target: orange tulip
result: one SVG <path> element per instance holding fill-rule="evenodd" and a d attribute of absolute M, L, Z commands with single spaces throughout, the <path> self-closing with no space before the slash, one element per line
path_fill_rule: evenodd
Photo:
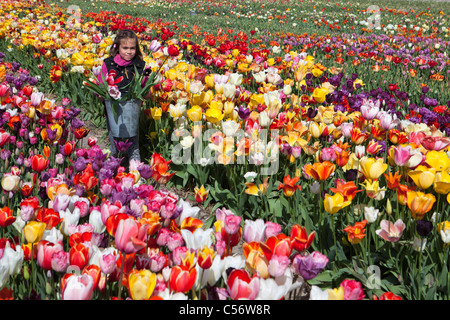
<path fill-rule="evenodd" d="M 291 179 L 290 176 L 291 175 L 284 176 L 283 183 L 280 183 L 278 187 L 278 190 L 282 188 L 283 190 L 283 192 L 286 197 L 290 197 L 294 194 L 297 189 L 300 190 L 301 190 L 301 186 L 296 184 L 298 181 L 300 177 L 295 177 Z"/>
<path fill-rule="evenodd" d="M 307 174 L 316 180 L 324 180 L 328 179 L 331 174 L 335 171 L 335 166 L 332 162 L 328 161 L 323 161 L 325 162 L 317 162 L 312 165 L 311 164 L 307 164 L 303 167 L 306 174 Z"/>
<path fill-rule="evenodd" d="M 181 222 L 180 226 L 180 230 L 183 229 L 185 229 L 191 231 L 192 233 L 197 229 L 202 227 L 203 226 L 203 222 L 199 219 L 198 219 L 191 217 L 187 217 Z"/>
<path fill-rule="evenodd" d="M 339 152 L 335 150 L 336 154 L 336 160 L 335 158 L 336 163 L 339 167 L 343 167 L 346 166 L 350 158 L 350 154 L 351 152 L 350 150 L 346 150 L 341 152 Z"/>
<path fill-rule="evenodd" d="M 353 244 L 357 244 L 366 236 L 365 231 L 366 231 L 365 227 L 368 220 L 364 220 L 360 222 L 356 222 L 354 226 L 349 226 L 343 229 L 344 232 L 347 232 L 348 241 Z"/>
<path fill-rule="evenodd" d="M 260 276 L 265 279 L 269 277 L 269 269 L 268 271 L 269 260 L 265 254 L 265 252 L 270 250 L 263 244 L 259 242 L 253 242 L 247 243 L 245 242 L 242 248 L 244 256 L 246 259 L 246 264 L 249 269 L 253 271 L 257 271 Z"/>
<path fill-rule="evenodd" d="M 418 191 L 407 191 L 407 204 L 411 212 L 412 218 L 419 220 L 423 219 L 426 213 L 430 211 L 436 201 L 436 199 L 434 195 L 430 193 L 428 194 Z"/>
<path fill-rule="evenodd" d="M 356 195 L 356 193 L 363 191 L 361 190 L 357 190 L 357 187 L 353 181 L 346 182 L 345 184 L 343 183 L 339 180 L 337 180 L 337 184 L 336 188 L 330 188 L 330 192 L 331 191 L 335 193 L 341 193 L 344 197 L 344 201 L 352 201 L 353 199 Z"/>
<path fill-rule="evenodd" d="M 149 211 L 144 213 L 139 221 L 141 224 L 145 224 L 149 226 L 147 230 L 147 234 L 150 236 L 154 235 L 160 228 L 161 227 L 160 216 L 157 212 Z"/>
<path fill-rule="evenodd" d="M 400 172 L 396 171 L 393 176 L 391 172 L 387 173 L 389 174 L 384 174 L 385 177 L 387 182 L 387 187 L 392 190 L 398 189 L 400 182 L 402 176 L 398 173 Z"/>

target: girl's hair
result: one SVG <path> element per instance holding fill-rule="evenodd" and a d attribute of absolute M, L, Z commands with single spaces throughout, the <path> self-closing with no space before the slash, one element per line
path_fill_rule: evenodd
<path fill-rule="evenodd" d="M 117 55 L 119 52 L 119 47 L 122 39 L 134 39 L 136 44 L 136 56 L 138 56 L 142 61 L 143 57 L 143 54 L 139 44 L 139 40 L 136 34 L 131 30 L 119 30 L 111 47 L 109 53 L 109 55 L 113 57 Z"/>

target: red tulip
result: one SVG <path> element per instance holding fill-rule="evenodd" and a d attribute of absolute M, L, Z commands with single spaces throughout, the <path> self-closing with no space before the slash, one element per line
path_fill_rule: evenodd
<path fill-rule="evenodd" d="M 195 268 L 190 269 L 190 271 L 187 267 L 181 266 L 174 266 L 171 271 L 169 278 L 169 283 L 170 289 L 174 292 L 186 292 L 190 290 L 194 284 L 196 279 L 197 273 Z"/>
<path fill-rule="evenodd" d="M 70 265 L 74 265 L 78 267 L 81 271 L 88 263 L 89 259 L 89 248 L 80 243 L 70 249 L 69 254 L 69 259 Z"/>
<path fill-rule="evenodd" d="M 290 234 L 291 244 L 292 242 L 292 248 L 298 251 L 298 252 L 302 252 L 308 249 L 310 246 L 315 237 L 315 231 L 314 231 L 308 235 L 306 230 L 307 229 L 303 227 L 297 224 L 297 225 L 292 226 Z"/>
<path fill-rule="evenodd" d="M 31 160 L 31 167 L 33 171 L 35 171 L 39 173 L 43 171 L 47 168 L 49 164 L 49 160 L 43 156 L 41 155 L 34 155 Z"/>
<path fill-rule="evenodd" d="M 24 86 L 22 89 L 22 91 L 24 94 L 25 95 L 28 97 L 30 97 L 33 92 L 33 87 L 31 86 Z"/>
<path fill-rule="evenodd" d="M 251 278 L 247 271 L 243 269 L 234 269 L 228 277 L 227 286 L 228 292 L 232 300 L 243 299 L 254 300 L 258 293 L 260 288 L 259 279 L 256 275 Z"/>
<path fill-rule="evenodd" d="M 168 54 L 173 57 L 175 57 L 179 55 L 179 48 L 178 50 L 177 46 L 173 45 L 169 45 L 168 50 Z"/>
<path fill-rule="evenodd" d="M 3 229 L 4 228 L 10 225 L 15 222 L 16 218 L 13 216 L 13 212 L 12 211 L 9 207 L 6 206 L 1 209 L 0 210 L 0 225 Z"/>
<path fill-rule="evenodd" d="M 42 222 L 46 223 L 46 229 L 49 230 L 58 225 L 62 220 L 58 212 L 51 208 L 47 208 L 42 207 L 37 210 L 37 216 L 36 220 Z"/>
<path fill-rule="evenodd" d="M 292 251 L 291 244 L 291 239 L 285 235 L 281 233 L 280 234 L 276 236 L 272 236 L 267 239 L 265 243 L 266 245 L 270 250 L 270 255 L 266 252 L 266 257 L 270 260 L 272 257 L 272 255 L 281 256 L 285 256 L 289 257 Z M 264 248 L 263 251 L 266 251 Z"/>
<path fill-rule="evenodd" d="M 89 190 L 96 186 L 99 180 L 96 176 L 95 178 L 95 173 L 90 162 L 87 166 L 82 172 L 77 173 L 74 177 L 73 180 L 74 184 L 80 185 L 84 186 L 86 190 Z"/>

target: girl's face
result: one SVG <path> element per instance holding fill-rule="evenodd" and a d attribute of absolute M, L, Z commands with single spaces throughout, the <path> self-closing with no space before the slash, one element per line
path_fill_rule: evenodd
<path fill-rule="evenodd" d="M 131 38 L 126 38 L 128 39 L 121 39 L 119 47 L 119 54 L 121 58 L 127 61 L 131 61 L 135 56 L 136 52 L 136 40 Z"/>

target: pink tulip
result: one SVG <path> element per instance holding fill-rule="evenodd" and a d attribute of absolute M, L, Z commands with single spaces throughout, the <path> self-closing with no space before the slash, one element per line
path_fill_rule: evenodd
<path fill-rule="evenodd" d="M 53 118 L 56 119 L 61 119 L 63 117 L 65 110 L 66 109 L 62 106 L 56 106 L 56 107 L 52 109 L 51 113 Z"/>
<path fill-rule="evenodd" d="M 355 280 L 347 279 L 341 283 L 341 285 L 344 289 L 344 300 L 361 300 L 365 297 L 362 287 L 361 283 Z"/>
<path fill-rule="evenodd" d="M 140 250 L 146 246 L 146 242 L 148 225 L 142 225 L 133 218 L 127 218 L 129 219 L 124 219 L 119 222 L 117 228 L 115 235 L 115 242 L 117 249 L 126 254 L 135 253 Z"/>
<path fill-rule="evenodd" d="M 10 138 L 10 133 L 4 130 L 5 129 L 0 129 L 0 147 L 2 147 L 9 142 Z"/>
<path fill-rule="evenodd" d="M 241 216 L 229 215 L 225 217 L 224 224 L 225 232 L 231 235 L 234 234 L 239 231 L 241 220 Z"/>
<path fill-rule="evenodd" d="M 170 234 L 171 233 L 169 229 L 167 228 L 161 228 L 158 233 L 156 240 L 156 242 L 158 245 L 159 246 L 166 246 L 169 240 Z"/>
<path fill-rule="evenodd" d="M 62 98 L 62 105 L 66 107 L 67 106 L 71 103 L 71 99 L 69 98 Z"/>
<path fill-rule="evenodd" d="M 107 253 L 102 255 L 99 260 L 99 265 L 102 272 L 109 275 L 110 274 L 115 270 L 116 262 L 119 256 L 111 253 Z"/>
<path fill-rule="evenodd" d="M 361 105 L 360 110 L 361 114 L 363 118 L 369 121 L 374 119 L 377 115 L 380 110 L 380 101 L 378 100 L 374 103 L 373 101 L 364 99 L 363 101 L 363 105 Z"/>
<path fill-rule="evenodd" d="M 112 191 L 115 187 L 116 184 L 115 183 L 114 179 L 105 179 L 101 181 L 100 191 L 102 195 L 107 196 L 109 196 L 112 192 Z"/>
<path fill-rule="evenodd" d="M 5 84 L 1 84 L 0 87 L 0 97 L 5 97 L 9 94 L 10 90 L 9 86 Z"/>
<path fill-rule="evenodd" d="M 122 205 L 120 201 L 116 201 L 113 205 L 107 200 L 102 203 L 100 210 L 101 214 L 102 221 L 106 226 L 106 220 L 111 216 L 116 214 L 125 212 L 125 207 L 122 207 Z"/>
<path fill-rule="evenodd" d="M 353 123 L 351 122 L 345 122 L 341 124 L 341 131 L 344 137 L 349 138 L 350 138 L 352 129 L 353 129 Z"/>
<path fill-rule="evenodd" d="M 89 213 L 89 201 L 79 200 L 74 203 L 75 208 L 78 208 L 80 211 L 80 217 L 84 217 L 88 215 Z"/>
<path fill-rule="evenodd" d="M 176 232 L 171 232 L 168 238 L 167 245 L 168 249 L 171 251 L 172 251 L 176 248 L 184 245 L 184 240 L 181 234 Z"/>
<path fill-rule="evenodd" d="M 381 229 L 377 230 L 376 229 L 376 234 L 383 238 L 384 240 L 392 242 L 397 242 L 400 238 L 402 236 L 403 232 L 406 227 L 404 223 L 401 219 L 398 219 L 394 224 L 391 222 L 387 220 L 381 220 L 380 225 Z"/>
<path fill-rule="evenodd" d="M 42 101 L 44 97 L 44 94 L 41 92 L 34 92 L 31 94 L 30 101 L 31 99 L 31 104 L 33 107 L 37 107 Z"/>
<path fill-rule="evenodd" d="M 69 277 L 66 282 L 62 290 L 62 300 L 89 300 L 92 298 L 94 287 L 94 281 L 92 277 L 86 274 L 80 275 L 74 275 Z"/>
<path fill-rule="evenodd" d="M 280 255 L 273 255 L 270 260 L 269 263 L 268 268 L 269 274 L 273 277 L 277 277 L 283 275 L 285 272 L 290 263 L 290 259 L 286 256 Z"/>
<path fill-rule="evenodd" d="M 379 112 L 378 114 L 380 122 L 380 125 L 382 129 L 388 131 L 396 127 L 399 121 L 396 116 L 386 112 Z"/>
<path fill-rule="evenodd" d="M 281 233 L 281 225 L 273 222 L 267 221 L 265 224 L 265 237 L 268 238 L 273 237 L 271 236 L 276 236 Z"/>
<path fill-rule="evenodd" d="M 46 240 L 43 240 L 38 243 L 37 252 L 37 260 L 40 267 L 46 270 L 51 270 L 52 268 L 52 258 L 53 254 L 63 250 L 63 246 L 62 243 L 56 243 L 56 244 Z"/>
<path fill-rule="evenodd" d="M 335 160 L 337 156 L 334 148 L 324 148 L 319 152 L 320 161 L 333 161 Z"/>
<path fill-rule="evenodd" d="M 61 251 L 55 252 L 52 256 L 51 260 L 51 264 L 52 270 L 53 270 L 57 272 L 66 272 L 66 271 L 69 266 L 69 253 L 62 250 L 59 250 Z"/>
<path fill-rule="evenodd" d="M 420 142 L 424 148 L 430 151 L 432 150 L 439 151 L 440 151 L 446 148 L 450 145 L 450 138 L 446 137 L 432 136 L 427 136 L 422 138 Z"/>
<path fill-rule="evenodd" d="M 410 152 L 410 147 L 407 147 L 399 146 L 394 149 L 394 159 L 395 163 L 399 166 L 405 166 L 409 160 L 413 155 Z"/>
<path fill-rule="evenodd" d="M 182 258 L 183 260 L 188 252 L 189 254 L 189 249 L 185 246 L 180 246 L 176 248 L 175 248 L 172 253 L 172 258 L 174 265 L 180 265 L 182 261 Z"/>
<path fill-rule="evenodd" d="M 417 146 L 419 146 L 421 144 L 421 140 L 427 135 L 424 132 L 420 131 L 418 132 L 413 132 L 409 133 L 408 140 L 408 141 L 410 144 L 414 144 Z"/>

